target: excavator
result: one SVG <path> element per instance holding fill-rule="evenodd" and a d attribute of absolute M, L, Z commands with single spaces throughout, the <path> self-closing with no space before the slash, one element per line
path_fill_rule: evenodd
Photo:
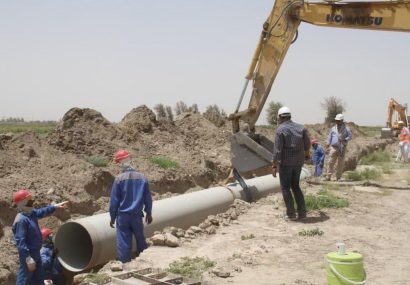
<path fill-rule="evenodd" d="M 391 98 L 388 105 L 386 127 L 381 129 L 381 137 L 383 138 L 396 137 L 399 135 L 400 131 L 398 124 L 398 121 L 403 121 L 405 126 L 410 126 L 410 122 L 409 121 L 410 117 L 407 114 L 407 105 L 405 104 L 403 105 L 397 102 L 395 99 Z M 398 120 L 393 120 L 393 115 L 394 111 L 396 111 L 398 115 Z"/>
<path fill-rule="evenodd" d="M 327 27 L 410 32 L 410 0 L 399 1 L 341 2 L 336 1 L 316 2 L 307 2 L 299 0 L 276 0 L 268 19 L 264 22 L 258 43 L 253 55 L 251 62 L 245 77 L 245 83 L 236 108 L 228 118 L 232 122 L 231 151 L 231 161 L 233 169 L 240 173 L 250 173 L 255 170 L 264 168 L 271 164 L 273 144 L 268 138 L 255 132 L 255 125 L 268 97 L 277 74 L 289 47 L 298 38 L 298 28 L 301 22 Z M 247 109 L 239 111 L 250 80 L 252 84 L 250 99 Z"/>

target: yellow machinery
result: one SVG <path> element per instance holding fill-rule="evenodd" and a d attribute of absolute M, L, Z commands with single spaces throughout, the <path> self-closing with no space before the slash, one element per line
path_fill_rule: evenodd
<path fill-rule="evenodd" d="M 410 31 L 410 1 L 350 2 L 307 2 L 295 0 L 276 0 L 271 13 L 265 22 L 247 74 L 244 87 L 235 111 L 228 117 L 232 121 L 233 131 L 231 146 L 232 166 L 240 172 L 252 171 L 271 164 L 273 143 L 261 135 L 255 134 L 255 125 L 266 101 L 281 64 L 291 43 L 296 40 L 298 28 L 301 22 L 305 22 L 321 26 L 389 31 Z M 249 81 L 252 81 L 252 92 L 249 104 L 245 110 L 239 111 Z M 240 120 L 247 124 L 247 132 L 240 132 Z"/>
<path fill-rule="evenodd" d="M 382 129 L 381 136 L 384 137 L 388 137 L 397 136 L 400 132 L 399 126 L 398 125 L 398 121 L 403 121 L 405 126 L 410 126 L 409 117 L 407 114 L 407 104 L 403 104 L 398 103 L 395 99 L 391 98 L 388 105 L 387 116 L 386 127 Z M 397 119 L 393 121 L 393 113 L 396 112 L 397 114 Z"/>

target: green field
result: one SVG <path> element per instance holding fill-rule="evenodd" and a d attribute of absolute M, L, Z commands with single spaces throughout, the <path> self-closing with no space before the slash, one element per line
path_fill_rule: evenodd
<path fill-rule="evenodd" d="M 56 122 L 55 124 L 51 123 L 43 123 L 45 124 L 39 123 L 0 123 L 0 134 L 9 133 L 35 132 L 33 133 L 44 135 L 49 133 L 53 131 L 56 127 Z"/>

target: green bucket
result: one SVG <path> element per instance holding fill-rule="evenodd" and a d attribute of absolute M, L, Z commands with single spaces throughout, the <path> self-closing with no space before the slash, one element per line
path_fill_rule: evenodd
<path fill-rule="evenodd" d="M 346 252 L 346 254 L 341 255 L 336 252 L 329 252 L 325 257 L 326 262 L 327 278 L 328 285 L 362 285 L 366 283 L 367 279 L 365 271 L 363 265 L 363 256 L 356 252 Z"/>

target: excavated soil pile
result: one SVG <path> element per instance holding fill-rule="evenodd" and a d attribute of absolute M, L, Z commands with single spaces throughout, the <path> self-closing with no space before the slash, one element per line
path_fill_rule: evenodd
<path fill-rule="evenodd" d="M 136 168 L 148 177 L 154 196 L 163 195 L 167 192 L 182 193 L 192 188 L 209 188 L 227 177 L 230 169 L 230 127 L 228 123 L 218 128 L 199 113 L 184 113 L 172 122 L 156 120 L 154 113 L 144 105 L 133 109 L 117 124 L 110 122 L 95 110 L 75 108 L 69 110 L 64 116 L 57 129 L 44 140 L 33 133 L 25 133 L 20 135 L 0 134 L 0 202 L 0 284 L 13 284 L 18 264 L 17 253 L 10 228 L 17 213 L 11 202 L 12 193 L 20 188 L 25 187 L 34 193 L 39 207 L 55 201 L 71 200 L 70 210 L 57 212 L 54 217 L 43 219 L 41 225 L 56 229 L 59 224 L 70 218 L 107 211 L 111 186 L 118 169 L 111 161 L 113 155 L 119 148 L 126 148 L 134 155 Z M 366 137 L 360 131 L 356 125 L 350 125 L 355 139 L 349 144 L 347 168 L 354 167 L 360 156 L 376 148 L 384 146 L 388 141 Z M 329 128 L 320 124 L 307 127 L 312 135 L 321 142 L 325 141 Z M 98 155 L 106 158 L 110 161 L 106 167 L 96 167 L 84 160 L 90 155 Z M 260 132 L 273 139 L 274 129 L 258 128 Z M 166 168 L 157 161 L 174 162 L 174 167 Z"/>
<path fill-rule="evenodd" d="M 49 144 L 55 146 L 59 149 L 65 152 L 69 152 L 77 154 L 88 155 L 102 154 L 110 156 L 112 155 L 116 148 L 116 143 L 123 141 L 127 141 L 126 135 L 117 127 L 103 117 L 101 113 L 91 109 L 71 108 L 64 116 L 61 122 L 58 126 L 55 132 L 48 136 L 48 140 Z"/>

